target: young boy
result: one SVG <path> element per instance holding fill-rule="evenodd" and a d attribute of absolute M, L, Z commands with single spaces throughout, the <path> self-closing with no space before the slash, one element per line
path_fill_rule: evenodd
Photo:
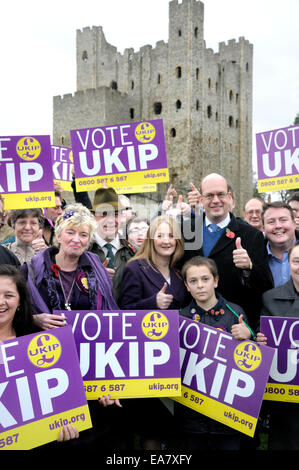
<path fill-rule="evenodd" d="M 180 310 L 180 314 L 188 318 L 231 333 L 235 339 L 239 340 L 252 339 L 252 334 L 250 329 L 247 325 L 247 319 L 245 313 L 241 307 L 226 300 L 218 293 L 214 290 L 218 287 L 218 274 L 216 264 L 212 259 L 196 256 L 185 263 L 182 269 L 182 274 L 187 289 L 190 293 L 192 297 L 191 303 L 186 307 Z M 179 430 L 183 433 L 184 448 L 190 450 L 240 450 L 240 433 L 218 422 L 182 405 L 175 402 L 175 414 Z"/>

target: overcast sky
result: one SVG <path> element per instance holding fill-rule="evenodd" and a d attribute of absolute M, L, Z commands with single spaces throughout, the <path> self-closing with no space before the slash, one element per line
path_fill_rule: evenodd
<path fill-rule="evenodd" d="M 76 91 L 76 30 L 88 26 L 102 26 L 107 41 L 121 52 L 131 46 L 137 51 L 145 44 L 155 45 L 158 40 L 168 41 L 168 0 L 11 0 L 1 2 L 0 21 L 0 135 L 52 134 L 52 97 Z M 218 43 L 243 36 L 254 45 L 253 118 L 253 141 L 255 141 L 255 133 L 288 126 L 292 124 L 299 110 L 299 43 L 298 34 L 299 0 L 209 0 L 205 0 L 204 38 L 207 46 L 218 52 Z"/>

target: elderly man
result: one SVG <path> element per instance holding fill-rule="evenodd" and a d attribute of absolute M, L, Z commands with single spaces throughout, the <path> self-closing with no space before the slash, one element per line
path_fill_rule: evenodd
<path fill-rule="evenodd" d="M 257 229 L 263 231 L 262 213 L 264 208 L 264 201 L 261 199 L 257 198 L 253 198 L 249 200 L 248 200 L 246 204 L 245 205 L 243 214 L 244 220 Z"/>
<path fill-rule="evenodd" d="M 100 188 L 95 192 L 92 210 L 94 212 L 97 223 L 97 232 L 95 240 L 89 250 L 97 254 L 107 270 L 112 280 L 114 297 L 117 303 L 120 292 L 122 277 L 122 273 L 127 261 L 133 257 L 136 251 L 132 245 L 124 238 L 119 236 L 119 216 L 122 208 L 118 196 L 113 188 Z"/>
<path fill-rule="evenodd" d="M 294 213 L 292 209 L 287 203 L 281 201 L 277 201 L 267 205 L 262 215 L 266 240 L 267 244 L 268 260 L 269 266 L 272 274 L 274 286 L 276 287 L 285 283 L 290 279 L 290 271 L 288 257 L 288 250 L 295 242 L 299 237 L 299 233 L 296 229 L 296 225 Z"/>
<path fill-rule="evenodd" d="M 273 287 L 268 265 L 264 239 L 262 232 L 251 226 L 247 223 L 237 218 L 230 212 L 232 197 L 226 179 L 219 174 L 211 173 L 202 180 L 200 191 L 196 194 L 194 190 L 190 192 L 189 203 L 194 206 L 196 202 L 204 208 L 203 233 L 203 244 L 199 250 L 186 250 L 184 260 L 190 259 L 192 256 L 199 255 L 214 259 L 217 265 L 219 274 L 219 281 L 218 290 L 226 299 L 239 305 L 244 309 L 253 328 L 257 327 L 261 305 L 261 297 L 263 292 Z"/>

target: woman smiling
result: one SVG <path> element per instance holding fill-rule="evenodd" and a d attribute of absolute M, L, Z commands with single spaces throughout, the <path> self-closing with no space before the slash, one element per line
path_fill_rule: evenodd
<path fill-rule="evenodd" d="M 57 246 L 51 247 L 38 254 L 29 262 L 24 264 L 21 268 L 27 279 L 33 305 L 35 322 L 41 329 L 48 329 L 63 326 L 66 322 L 63 316 L 53 314 L 54 310 L 64 310 L 113 309 L 117 307 L 112 295 L 112 285 L 109 277 L 104 267 L 98 260 L 97 256 L 87 251 L 96 230 L 96 223 L 90 211 L 79 203 L 68 206 L 58 218 L 55 225 L 55 234 Z"/>

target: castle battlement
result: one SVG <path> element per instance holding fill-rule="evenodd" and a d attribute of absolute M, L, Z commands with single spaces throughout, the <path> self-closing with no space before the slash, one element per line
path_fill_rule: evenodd
<path fill-rule="evenodd" d="M 219 51 L 215 53 L 212 48 L 207 48 L 204 38 L 204 3 L 199 0 L 170 0 L 169 5 L 169 41 L 157 41 L 154 47 L 149 44 L 143 45 L 137 53 L 132 47 L 125 48 L 123 54 L 118 52 L 116 47 L 107 42 L 101 26 L 85 27 L 77 31 L 76 53 L 77 61 L 77 92 L 54 97 L 53 141 L 56 145 L 65 144 L 70 129 L 92 127 L 145 120 L 163 119 L 168 161 L 171 181 L 175 186 L 188 188 L 191 180 L 196 186 L 207 173 L 216 171 L 224 175 L 233 187 L 237 202 L 237 207 L 241 207 L 252 196 L 252 187 L 249 183 L 252 179 L 252 79 L 253 45 L 242 36 L 219 43 Z"/>

